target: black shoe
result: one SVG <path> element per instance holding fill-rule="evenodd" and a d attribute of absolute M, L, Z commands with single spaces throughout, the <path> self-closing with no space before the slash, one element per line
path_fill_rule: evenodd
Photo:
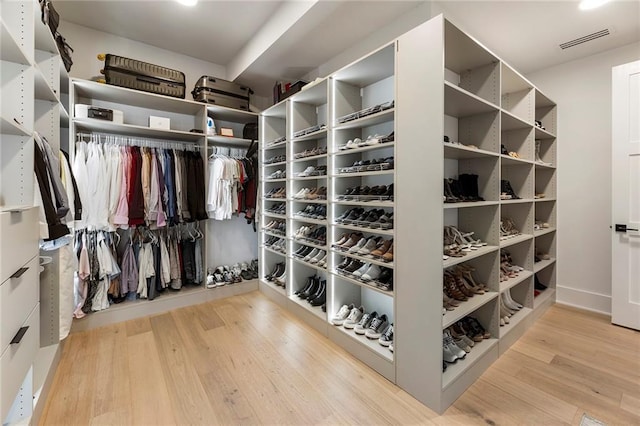
<path fill-rule="evenodd" d="M 320 294 L 323 290 L 324 285 L 322 284 L 325 283 L 326 285 L 326 281 L 321 280 L 319 276 L 315 279 L 316 283 L 315 291 L 310 293 L 308 297 L 305 299 L 309 302 L 310 302 L 320 295 Z"/>
<path fill-rule="evenodd" d="M 543 291 L 547 289 L 547 288 L 548 287 L 541 283 L 537 275 L 538 274 L 534 274 L 534 288 L 539 291 Z"/>
<path fill-rule="evenodd" d="M 306 299 L 317 292 L 318 289 L 320 284 L 320 280 L 318 276 L 314 276 L 312 280 L 311 286 L 303 292 L 300 292 L 297 296 L 302 299 Z"/>
<path fill-rule="evenodd" d="M 325 304 L 326 302 L 326 281 L 323 280 L 321 283 L 321 291 L 314 299 L 310 300 L 310 304 L 313 306 L 320 306 Z"/>
<path fill-rule="evenodd" d="M 294 295 L 298 296 L 299 295 L 307 291 L 312 287 L 314 283 L 315 275 L 314 276 L 308 277 L 308 279 L 307 283 L 304 288 L 295 292 Z"/>

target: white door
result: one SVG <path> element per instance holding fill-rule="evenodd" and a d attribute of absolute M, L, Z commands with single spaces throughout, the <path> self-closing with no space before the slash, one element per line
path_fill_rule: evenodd
<path fill-rule="evenodd" d="M 612 94 L 612 168 L 613 172 L 612 207 L 612 323 L 635 329 L 640 330 L 640 115 L 640 61 L 613 67 Z"/>

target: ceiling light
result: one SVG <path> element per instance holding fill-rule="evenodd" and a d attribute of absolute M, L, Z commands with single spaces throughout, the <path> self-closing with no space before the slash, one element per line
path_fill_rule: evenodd
<path fill-rule="evenodd" d="M 197 4 L 198 0 L 175 0 L 179 3 L 186 6 L 194 6 Z"/>
<path fill-rule="evenodd" d="M 589 10 L 597 8 L 609 2 L 611 0 L 582 0 L 579 5 L 579 9 L 582 10 Z"/>

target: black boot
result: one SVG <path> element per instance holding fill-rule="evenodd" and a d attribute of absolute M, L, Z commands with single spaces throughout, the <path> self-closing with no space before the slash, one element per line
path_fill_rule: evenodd
<path fill-rule="evenodd" d="M 321 283 L 321 289 L 314 299 L 311 300 L 310 303 L 313 306 L 320 306 L 326 303 L 326 282 L 324 279 Z"/>

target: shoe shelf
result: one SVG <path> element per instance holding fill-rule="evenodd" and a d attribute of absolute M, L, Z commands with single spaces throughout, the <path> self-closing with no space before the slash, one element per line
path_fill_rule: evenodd
<path fill-rule="evenodd" d="M 265 211 L 262 213 L 266 216 L 267 216 L 280 219 L 285 219 L 287 218 L 286 215 Z"/>
<path fill-rule="evenodd" d="M 267 280 L 263 278 L 258 281 L 262 284 L 265 285 L 274 290 L 278 293 L 284 297 L 286 297 L 286 289 L 281 287 L 277 285 L 273 282 L 267 281 Z"/>
<path fill-rule="evenodd" d="M 466 354 L 465 358 L 461 360 L 457 360 L 454 364 L 447 364 L 447 370 L 442 373 L 442 388 L 446 389 L 466 372 L 472 368 L 476 363 L 480 359 L 498 344 L 498 338 L 493 337 L 475 343 L 470 352 Z"/>
<path fill-rule="evenodd" d="M 391 121 L 394 119 L 395 108 L 391 108 L 362 118 L 361 118 L 343 123 L 337 123 L 333 126 L 335 130 L 339 130 L 359 128 L 369 127 L 378 124 Z"/>
<path fill-rule="evenodd" d="M 0 120 L 0 130 L 2 134 L 10 135 L 23 136 L 29 136 L 32 134 L 25 127 L 17 123 L 12 120 L 8 120 L 3 117 Z"/>
<path fill-rule="evenodd" d="M 556 138 L 556 135 L 546 130 L 541 129 L 537 127 L 535 127 L 535 139 L 552 139 Z"/>
<path fill-rule="evenodd" d="M 275 233 L 271 231 L 263 229 L 262 232 L 266 235 L 279 238 L 286 238 L 286 236 L 285 234 L 281 234 Z"/>
<path fill-rule="evenodd" d="M 332 325 L 333 329 L 346 335 L 352 339 L 359 343 L 379 356 L 383 358 L 389 362 L 393 362 L 393 354 L 388 347 L 383 346 L 378 343 L 378 339 L 369 339 L 363 335 L 359 335 L 355 333 L 355 331 L 347 329 L 341 326 Z"/>
<path fill-rule="evenodd" d="M 298 137 L 296 137 L 292 138 L 291 142 L 293 143 L 306 141 L 311 140 L 326 138 L 327 133 L 327 129 L 326 128 Z"/>
<path fill-rule="evenodd" d="M 319 159 L 323 159 L 327 157 L 327 154 L 318 154 L 320 155 L 309 156 L 307 157 L 295 158 L 291 160 L 292 163 L 303 162 L 315 160 Z"/>
<path fill-rule="evenodd" d="M 279 178 L 277 179 L 264 179 L 264 182 L 270 183 L 268 182 L 285 182 L 288 180 L 285 178 Z"/>
<path fill-rule="evenodd" d="M 512 165 L 527 164 L 531 164 L 535 163 L 533 161 L 520 158 L 515 158 L 508 155 L 500 154 L 501 161 L 503 165 Z"/>
<path fill-rule="evenodd" d="M 319 266 L 316 264 L 311 263 L 294 256 L 289 256 L 289 258 L 293 260 L 295 262 L 310 268 L 312 268 L 318 271 L 323 272 L 327 272 L 327 270 L 326 266 Z"/>
<path fill-rule="evenodd" d="M 303 216 L 300 216 L 294 215 L 291 219 L 296 221 L 308 223 L 312 224 L 323 225 L 325 226 L 328 225 L 328 221 L 325 219 L 319 219 L 307 218 Z"/>
<path fill-rule="evenodd" d="M 321 306 L 312 306 L 307 300 L 298 298 L 295 294 L 288 297 L 290 301 L 301 307 L 312 314 L 324 321 L 326 321 L 327 317 L 326 313 L 322 311 Z"/>
<path fill-rule="evenodd" d="M 522 242 L 527 241 L 533 238 L 533 235 L 527 234 L 521 234 L 514 236 L 508 237 L 505 239 L 501 239 L 500 242 L 500 247 L 503 248 L 511 246 Z"/>
<path fill-rule="evenodd" d="M 380 143 L 372 145 L 355 148 L 340 150 L 332 153 L 329 155 L 337 156 L 367 152 L 385 148 L 395 148 L 395 141 L 391 141 L 393 142 Z"/>
<path fill-rule="evenodd" d="M 277 198 L 263 197 L 264 202 L 265 201 L 274 202 L 283 202 L 287 200 L 284 198 Z"/>
<path fill-rule="evenodd" d="M 500 155 L 498 153 L 478 148 L 472 148 L 464 145 L 447 142 L 443 142 L 444 148 L 444 158 L 451 159 L 471 159 L 491 157 L 497 157 Z"/>
<path fill-rule="evenodd" d="M 445 95 L 444 114 L 455 117 L 463 117 L 481 114 L 500 110 L 497 106 L 470 92 L 448 81 L 444 81 L 444 87 Z"/>
<path fill-rule="evenodd" d="M 268 246 L 265 245 L 261 247 L 263 248 L 267 251 L 281 256 L 286 257 L 286 253 L 278 251 L 277 251 L 273 249 Z"/>
<path fill-rule="evenodd" d="M 551 164 L 545 164 L 538 162 L 534 162 L 535 167 L 537 171 L 540 170 L 553 170 L 557 167 Z"/>
<path fill-rule="evenodd" d="M 553 227 L 549 227 L 551 228 L 545 228 L 538 230 L 534 230 L 534 237 L 538 237 L 555 232 L 557 228 Z"/>
<path fill-rule="evenodd" d="M 30 65 L 30 61 L 21 46 L 15 39 L 6 25 L 3 18 L 0 22 L 0 60 L 23 65 Z"/>
<path fill-rule="evenodd" d="M 268 167 L 279 166 L 286 165 L 287 161 L 285 160 L 286 161 L 282 161 L 273 163 L 269 163 L 267 164 L 263 163 L 263 167 Z"/>
<path fill-rule="evenodd" d="M 519 284 L 532 276 L 534 272 L 528 271 L 520 271 L 516 277 L 510 278 L 506 281 L 500 282 L 500 292 L 503 292 Z"/>
<path fill-rule="evenodd" d="M 374 207 L 394 207 L 394 200 L 388 200 L 366 201 L 360 201 L 340 200 L 336 200 L 331 202 L 333 203 L 331 204 L 338 205 L 365 206 Z"/>
<path fill-rule="evenodd" d="M 288 239 L 296 243 L 326 251 L 328 250 L 327 245 L 322 245 L 302 239 L 297 239 L 294 237 L 289 237 Z"/>
<path fill-rule="evenodd" d="M 298 199 L 290 198 L 286 201 L 303 203 L 312 204 L 327 204 L 327 200 L 316 200 Z"/>
<path fill-rule="evenodd" d="M 394 294 L 393 291 L 385 290 L 375 285 L 375 282 L 373 281 L 366 282 L 355 279 L 348 275 L 342 274 L 337 271 L 331 271 L 331 274 L 343 280 L 355 285 L 378 292 L 387 296 L 393 297 Z"/>
<path fill-rule="evenodd" d="M 494 291 L 490 291 L 480 295 L 475 295 L 466 301 L 460 303 L 460 305 L 451 311 L 447 311 L 442 318 L 442 329 L 446 328 L 493 300 L 496 299 L 499 293 Z"/>
<path fill-rule="evenodd" d="M 395 170 L 393 169 L 387 169 L 389 170 L 369 171 L 362 172 L 344 173 L 335 173 L 330 176 L 336 178 L 351 177 L 359 177 L 370 176 L 389 175 L 394 174 Z"/>
<path fill-rule="evenodd" d="M 290 180 L 295 181 L 304 181 L 317 180 L 326 179 L 327 177 L 327 175 L 318 175 L 318 176 L 298 177 L 294 177 L 290 178 Z"/>
<path fill-rule="evenodd" d="M 347 251 L 342 251 L 332 248 L 331 249 L 332 252 L 343 256 L 359 260 L 365 263 L 369 263 L 385 267 L 392 269 L 394 268 L 394 262 L 386 262 L 373 258 L 346 252 Z"/>
<path fill-rule="evenodd" d="M 443 260 L 443 269 L 446 269 L 461 263 L 484 256 L 485 255 L 496 251 L 500 248 L 498 246 L 488 245 L 486 246 L 480 247 L 476 250 L 472 250 L 471 252 L 463 252 L 467 254 L 460 257 L 449 257 L 449 259 Z"/>
<path fill-rule="evenodd" d="M 524 120 L 508 111 L 503 109 L 501 112 L 501 131 L 507 131 L 525 129 L 529 129 L 533 128 L 533 124 Z"/>
<path fill-rule="evenodd" d="M 285 148 L 287 144 L 287 140 L 285 140 L 277 143 L 264 146 L 262 149 L 264 151 L 282 148 Z"/>
<path fill-rule="evenodd" d="M 547 202 L 552 202 L 556 201 L 556 197 L 547 197 L 543 198 L 540 198 L 532 200 L 530 201 L 535 201 L 536 203 Z"/>
<path fill-rule="evenodd" d="M 514 199 L 500 200 L 500 203 L 504 205 L 509 204 L 517 204 L 530 203 L 534 201 L 534 199 L 526 198 L 521 198 L 519 199 Z"/>
<path fill-rule="evenodd" d="M 551 259 L 541 260 L 538 262 L 534 262 L 534 272 L 537 273 L 554 263 L 556 262 L 556 258 L 549 258 Z"/>
<path fill-rule="evenodd" d="M 476 201 L 474 202 L 468 202 L 448 203 L 444 203 L 443 206 L 444 209 L 452 209 L 461 208 L 478 207 L 498 205 L 500 203 L 497 201 Z"/>
<path fill-rule="evenodd" d="M 368 228 L 351 225 L 337 223 L 333 223 L 332 226 L 343 229 L 346 229 L 366 233 L 370 233 L 379 235 L 394 236 L 394 230 L 392 229 L 387 230 L 383 229 L 375 228 Z"/>
<path fill-rule="evenodd" d="M 510 332 L 516 328 L 522 321 L 526 319 L 528 315 L 532 312 L 532 309 L 524 306 L 521 310 L 517 311 L 514 315 L 509 318 L 509 324 L 504 324 L 506 325 L 500 327 L 499 332 L 499 337 L 502 338 L 506 336 Z"/>
<path fill-rule="evenodd" d="M 217 135 L 208 135 L 207 140 L 210 144 L 214 144 L 235 147 L 242 147 L 246 148 L 251 142 L 251 140 L 242 138 L 225 136 Z"/>
<path fill-rule="evenodd" d="M 540 292 L 539 296 L 534 297 L 534 311 L 545 304 L 550 298 L 554 297 L 556 290 L 552 288 L 548 288 L 545 290 Z"/>

